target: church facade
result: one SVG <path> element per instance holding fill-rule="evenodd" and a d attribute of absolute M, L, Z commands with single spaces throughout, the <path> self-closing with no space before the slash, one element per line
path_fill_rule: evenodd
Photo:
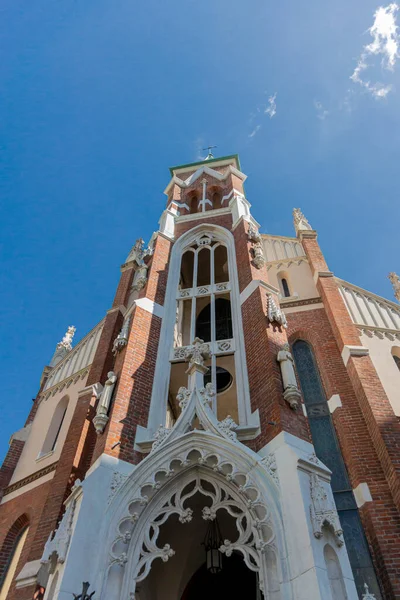
<path fill-rule="evenodd" d="M 300 209 L 294 209 L 294 237 L 262 234 L 245 194 L 244 179 L 237 154 L 217 159 L 210 155 L 205 161 L 171 168 L 166 207 L 148 244 L 138 239 L 123 265 L 114 301 L 104 318 L 73 348 L 74 327 L 70 327 L 40 379 L 40 388 L 25 425 L 13 435 L 0 475 L 0 600 L 71 600 L 71 594 L 82 600 L 194 600 L 205 597 L 256 600 L 375 600 L 400 598 L 400 305 L 340 279 L 327 265 L 314 230 Z M 400 280 L 391 272 L 396 299 L 400 301 Z"/>

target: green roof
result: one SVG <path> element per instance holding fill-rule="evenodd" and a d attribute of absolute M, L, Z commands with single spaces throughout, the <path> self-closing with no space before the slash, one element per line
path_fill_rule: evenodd
<path fill-rule="evenodd" d="M 210 159 L 206 160 L 206 159 L 192 163 L 174 166 L 169 169 L 172 177 L 175 170 L 185 168 L 195 167 L 201 165 L 205 163 L 210 164 L 216 162 L 223 161 L 221 160 L 235 159 L 237 163 L 239 171 L 241 169 L 240 162 L 238 153 L 232 155 Z"/>

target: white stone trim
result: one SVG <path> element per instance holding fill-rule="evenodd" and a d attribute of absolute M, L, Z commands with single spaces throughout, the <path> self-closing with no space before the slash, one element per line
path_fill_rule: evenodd
<path fill-rule="evenodd" d="M 10 439 L 10 445 L 13 440 L 26 442 L 29 436 L 29 434 L 31 429 L 32 423 L 30 423 L 25 426 L 14 433 L 12 435 Z"/>
<path fill-rule="evenodd" d="M 207 174 L 211 177 L 220 181 L 224 181 L 230 174 L 234 174 L 244 182 L 248 177 L 231 164 L 228 164 L 225 173 L 221 173 L 205 165 L 204 165 L 199 168 L 185 180 L 180 179 L 176 174 L 179 170 L 174 172 L 175 173 L 164 192 L 167 196 L 173 184 L 177 184 L 180 188 L 189 188 L 198 178 L 204 174 Z M 189 171 L 189 168 L 184 168 L 182 172 Z M 217 166 L 215 162 L 213 166 Z"/>
<path fill-rule="evenodd" d="M 156 303 L 148 298 L 142 298 L 134 301 L 135 305 L 140 308 L 162 319 L 164 312 L 164 307 Z"/>
<path fill-rule="evenodd" d="M 313 278 L 315 284 L 317 284 L 318 279 L 321 278 L 333 277 L 334 275 L 332 271 L 315 271 Z"/>
<path fill-rule="evenodd" d="M 31 482 L 4 496 L 1 501 L 0 506 L 10 501 L 43 484 L 53 479 L 56 471 L 54 470 Z"/>
<path fill-rule="evenodd" d="M 30 561 L 25 564 L 15 579 L 16 589 L 23 588 L 37 583 L 37 577 L 41 564 L 40 558 L 36 560 Z"/>
<path fill-rule="evenodd" d="M 356 501 L 357 507 L 360 508 L 367 502 L 373 501 L 368 484 L 365 482 L 361 482 L 357 487 L 353 489 L 354 496 Z"/>
<path fill-rule="evenodd" d="M 253 293 L 258 287 L 262 287 L 269 293 L 279 294 L 279 289 L 275 287 L 268 283 L 261 280 L 252 280 L 245 289 L 241 292 L 240 297 L 240 304 L 242 305 Z"/>
<path fill-rule="evenodd" d="M 341 355 L 345 366 L 347 366 L 348 360 L 352 357 L 368 356 L 369 354 L 369 349 L 363 346 L 359 346 L 345 345 L 343 348 Z"/>
<path fill-rule="evenodd" d="M 228 207 L 224 208 L 214 209 L 208 211 L 195 213 L 191 214 L 183 215 L 175 217 L 175 222 L 178 223 L 190 221 L 195 221 L 200 220 L 204 221 L 205 219 L 225 214 L 230 214 L 232 210 Z"/>
<path fill-rule="evenodd" d="M 281 308 L 284 309 L 285 315 L 286 315 L 299 312 L 304 312 L 319 309 L 324 308 L 324 306 L 322 302 L 313 304 L 313 303 L 303 305 L 287 307 L 285 306 L 284 302 L 281 302 Z"/>
<path fill-rule="evenodd" d="M 330 413 L 334 413 L 335 410 L 342 407 L 342 404 L 341 399 L 339 394 L 335 394 L 328 400 L 328 404 L 330 412 Z"/>
<path fill-rule="evenodd" d="M 308 416 L 305 404 L 303 403 L 301 403 L 302 410 L 305 417 L 308 418 Z"/>
<path fill-rule="evenodd" d="M 225 228 L 214 224 L 202 223 L 180 236 L 173 246 L 171 255 L 164 310 L 164 316 L 158 349 L 150 409 L 149 413 L 146 437 L 150 440 L 161 423 L 164 423 L 167 410 L 167 406 L 170 372 L 169 354 L 173 339 L 176 310 L 176 297 L 179 280 L 181 256 L 184 250 L 191 245 L 202 232 L 212 232 L 215 238 L 222 242 L 227 247 L 229 270 L 229 280 L 232 286 L 231 293 L 232 321 L 236 351 L 234 355 L 238 404 L 239 426 L 244 427 L 250 425 L 255 428 L 259 419 L 258 412 L 251 413 L 250 397 L 243 332 L 242 318 L 239 297 L 239 289 L 236 256 L 233 234 Z"/>

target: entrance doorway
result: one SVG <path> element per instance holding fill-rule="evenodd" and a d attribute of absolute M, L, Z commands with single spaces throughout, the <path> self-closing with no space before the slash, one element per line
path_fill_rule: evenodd
<path fill-rule="evenodd" d="M 238 553 L 233 553 L 231 557 L 224 557 L 222 570 L 218 574 L 213 574 L 208 571 L 205 563 L 197 570 L 190 580 L 182 596 L 181 600 L 220 600 L 224 598 L 229 598 L 232 600 L 259 600 L 257 578 L 255 573 L 246 567 L 242 557 Z"/>

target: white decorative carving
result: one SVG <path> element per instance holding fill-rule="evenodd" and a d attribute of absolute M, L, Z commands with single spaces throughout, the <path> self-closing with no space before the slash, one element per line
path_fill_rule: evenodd
<path fill-rule="evenodd" d="M 400 302 L 400 279 L 398 275 L 394 272 L 390 272 L 388 276 L 388 277 L 392 284 L 394 291 L 395 298 Z"/>
<path fill-rule="evenodd" d="M 216 393 L 215 389 L 212 383 L 210 382 L 211 383 L 207 383 L 205 387 L 199 390 L 199 393 L 202 399 L 203 403 L 204 404 L 209 407 L 212 407 L 213 401 L 214 396 L 215 397 Z"/>
<path fill-rule="evenodd" d="M 277 466 L 275 457 L 276 456 L 272 453 L 262 459 L 261 462 L 265 467 L 268 472 L 278 486 L 279 486 L 279 479 L 277 470 Z"/>
<path fill-rule="evenodd" d="M 220 284 L 216 284 L 216 290 L 219 291 L 226 291 L 229 287 L 229 283 L 218 283 Z"/>
<path fill-rule="evenodd" d="M 210 286 L 202 286 L 197 288 L 197 294 L 200 295 L 204 295 L 210 293 Z"/>
<path fill-rule="evenodd" d="M 135 273 L 132 285 L 132 290 L 135 291 L 139 291 L 144 288 L 147 282 L 148 268 L 147 264 L 143 264 Z"/>
<path fill-rule="evenodd" d="M 226 352 L 232 349 L 232 340 L 222 340 L 224 341 L 217 342 L 217 347 L 220 352 Z"/>
<path fill-rule="evenodd" d="M 258 230 L 253 223 L 254 222 L 250 222 L 248 232 L 248 239 L 254 242 L 259 242 L 261 241 L 261 237 Z"/>
<path fill-rule="evenodd" d="M 40 562 L 43 564 L 50 562 L 54 553 L 57 558 L 57 562 L 61 563 L 65 562 L 73 530 L 73 523 L 76 504 L 76 499 L 72 498 L 69 502 L 67 500 L 65 512 L 56 530 L 52 531 L 45 545 L 42 557 Z M 81 486 L 81 482 L 78 478 L 75 482 L 71 492 L 76 492 Z"/>
<path fill-rule="evenodd" d="M 196 336 L 191 346 L 187 347 L 185 351 L 185 357 L 187 361 L 189 358 L 189 368 L 195 365 L 204 366 L 204 360 L 210 356 L 210 346 L 202 340 Z"/>
<path fill-rule="evenodd" d="M 265 264 L 266 260 L 264 254 L 262 244 L 261 242 L 256 242 L 253 247 L 253 263 L 256 267 L 257 269 L 261 269 Z"/>
<path fill-rule="evenodd" d="M 186 358 L 186 351 L 187 347 L 180 347 L 173 350 L 173 358 L 176 359 L 185 360 Z"/>
<path fill-rule="evenodd" d="M 76 327 L 74 326 L 69 326 L 66 333 L 63 338 L 61 342 L 57 345 L 59 346 L 63 346 L 66 350 L 70 351 L 72 348 L 72 342 L 74 335 L 76 331 Z"/>
<path fill-rule="evenodd" d="M 343 537 L 342 538 L 343 533 L 336 508 L 333 503 L 329 499 L 326 491 L 322 484 L 318 475 L 313 472 L 310 476 L 310 489 L 312 502 L 310 508 L 310 512 L 314 536 L 318 539 L 323 536 L 322 526 L 327 525 L 332 528 L 336 538 L 336 542 L 339 547 L 344 544 Z"/>
<path fill-rule="evenodd" d="M 296 233 L 301 230 L 312 230 L 312 228 L 308 221 L 302 212 L 299 208 L 294 208 L 293 211 L 293 215 L 294 225 Z"/>
<path fill-rule="evenodd" d="M 229 438 L 230 440 L 235 442 L 237 441 L 237 437 L 236 430 L 238 427 L 237 423 L 234 421 L 230 415 L 228 415 L 223 421 L 219 422 L 218 427 L 220 431 L 224 433 L 225 437 Z"/>
<path fill-rule="evenodd" d="M 284 313 L 277 305 L 271 293 L 267 293 L 267 317 L 270 323 L 274 323 L 274 322 L 278 323 L 281 327 L 287 328 L 287 322 L 286 317 Z"/>
<path fill-rule="evenodd" d="M 192 392 L 185 387 L 181 386 L 178 391 L 176 398 L 178 402 L 181 409 L 181 411 L 185 409 L 189 401 Z"/>
<path fill-rule="evenodd" d="M 114 496 L 119 489 L 123 484 L 127 478 L 127 475 L 125 475 L 117 471 L 114 471 L 112 480 L 110 486 L 110 492 L 108 498 L 108 503 L 109 505 Z"/>
<path fill-rule="evenodd" d="M 184 290 L 179 290 L 179 296 L 180 298 L 184 298 L 189 297 L 191 293 L 191 289 L 182 289 Z"/>
<path fill-rule="evenodd" d="M 103 432 L 106 425 L 109 419 L 108 413 L 112 398 L 115 385 L 117 380 L 117 376 L 111 370 L 108 374 L 108 378 L 101 392 L 97 408 L 95 417 L 93 419 L 93 423 L 95 427 L 97 435 L 99 435 Z"/>
<path fill-rule="evenodd" d="M 308 461 L 312 463 L 317 465 L 318 467 L 321 463 L 315 453 L 313 453 L 308 457 Z"/>
<path fill-rule="evenodd" d="M 373 594 L 369 592 L 369 587 L 365 582 L 364 585 L 364 589 L 365 591 L 362 597 L 362 600 L 376 600 L 376 596 Z"/>
<path fill-rule="evenodd" d="M 168 436 L 171 431 L 171 430 L 160 424 L 154 436 L 154 441 L 152 445 L 152 452 L 157 449 L 160 445 L 162 445 L 164 441 Z"/>
<path fill-rule="evenodd" d="M 301 400 L 301 394 L 298 388 L 294 367 L 294 360 L 290 350 L 289 344 L 284 344 L 277 356 L 277 360 L 280 366 L 282 377 L 284 391 L 283 395 L 285 399 L 289 404 L 292 409 L 297 409 Z"/>
<path fill-rule="evenodd" d="M 125 320 L 121 329 L 117 337 L 114 341 L 112 351 L 115 357 L 127 344 L 128 340 L 129 329 L 131 318 L 131 314 Z"/>
<path fill-rule="evenodd" d="M 206 232 L 207 233 L 203 233 L 195 239 L 195 244 L 198 246 L 202 246 L 211 245 L 212 242 L 214 238 L 214 236 L 212 233 Z"/>

